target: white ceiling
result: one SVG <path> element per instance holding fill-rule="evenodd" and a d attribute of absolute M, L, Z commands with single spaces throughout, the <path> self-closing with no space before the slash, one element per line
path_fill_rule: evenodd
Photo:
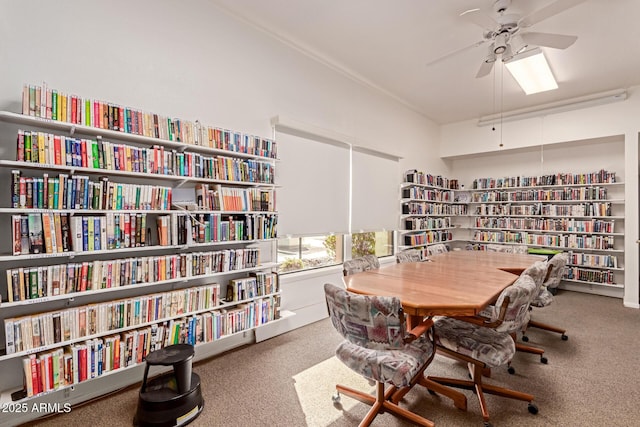
<path fill-rule="evenodd" d="M 579 36 L 577 42 L 565 50 L 543 48 L 559 86 L 557 90 L 526 96 L 507 71 L 501 66 L 494 67 L 495 72 L 476 80 L 475 75 L 487 51 L 488 43 L 472 48 L 432 65 L 426 65 L 432 60 L 482 40 L 483 29 L 459 17 L 461 12 L 477 7 L 496 18 L 491 0 L 212 0 L 229 12 L 287 42 L 322 62 L 388 94 L 435 121 L 444 124 L 527 107 L 640 84 L 640 0 L 589 0 L 532 26 L 527 30 Z M 523 16 L 549 5 L 555 0 L 514 0 L 508 11 Z"/>

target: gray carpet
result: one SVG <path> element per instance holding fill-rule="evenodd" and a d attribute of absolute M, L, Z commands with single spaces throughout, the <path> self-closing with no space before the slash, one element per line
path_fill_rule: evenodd
<path fill-rule="evenodd" d="M 562 341 L 559 335 L 535 329 L 529 330 L 530 343 L 545 347 L 549 363 L 543 366 L 536 355 L 518 353 L 514 359 L 515 375 L 509 375 L 504 368 L 495 370 L 488 382 L 535 394 L 540 414 L 529 415 L 526 403 L 492 396 L 486 396 L 493 426 L 638 426 L 640 411 L 640 311 L 622 307 L 622 300 L 572 292 L 561 292 L 552 306 L 534 311 L 534 319 L 564 326 L 568 329 L 569 341 Z M 202 378 L 206 409 L 191 425 L 198 426 L 298 426 L 331 427 L 356 426 L 366 413 L 368 406 L 343 395 L 341 408 L 334 407 L 331 398 L 334 382 L 349 383 L 370 390 L 374 388 L 336 361 L 333 351 L 341 339 L 327 319 L 261 343 L 241 348 L 196 365 L 194 369 Z M 50 427 L 84 425 L 117 427 L 131 425 L 137 402 L 137 388 L 131 388 L 73 409 L 71 413 L 36 421 L 33 425 Z M 415 387 L 400 404 L 442 426 L 482 426 L 482 419 L 475 395 L 467 390 L 468 412 L 457 410 L 448 399 L 430 395 L 425 389 Z M 426 374 L 462 378 L 467 376 L 466 366 L 437 355 Z M 403 426 L 410 425 L 388 414 L 381 414 L 374 421 L 374 426 Z"/>

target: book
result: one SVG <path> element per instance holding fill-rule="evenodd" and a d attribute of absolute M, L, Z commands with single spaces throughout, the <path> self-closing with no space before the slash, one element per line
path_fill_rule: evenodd
<path fill-rule="evenodd" d="M 28 223 L 29 243 L 30 253 L 34 254 L 38 254 L 43 252 L 44 248 L 44 236 L 42 224 L 42 219 L 40 214 L 28 214 Z"/>

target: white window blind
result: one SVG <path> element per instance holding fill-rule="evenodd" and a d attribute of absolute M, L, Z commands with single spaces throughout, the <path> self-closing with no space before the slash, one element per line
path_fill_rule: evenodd
<path fill-rule="evenodd" d="M 348 144 L 322 142 L 306 137 L 295 136 L 289 133 L 278 131 L 276 127 L 276 138 L 278 146 L 278 155 L 281 161 L 276 164 L 276 183 L 280 186 L 277 190 L 278 232 L 279 237 L 322 235 L 333 233 L 347 233 L 349 216 L 349 192 L 350 150 Z"/>
<path fill-rule="evenodd" d="M 353 165 L 352 179 L 353 183 L 351 232 L 356 233 L 362 231 L 394 230 L 398 228 L 399 216 L 399 184 L 401 180 L 398 157 L 388 156 L 383 153 L 374 152 L 358 147 L 353 147 L 352 161 Z"/>

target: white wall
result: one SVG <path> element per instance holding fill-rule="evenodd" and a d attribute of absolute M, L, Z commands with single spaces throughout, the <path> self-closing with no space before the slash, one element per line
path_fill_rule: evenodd
<path fill-rule="evenodd" d="M 502 139 L 499 124 L 493 132 L 491 126 L 477 127 L 476 119 L 442 126 L 440 153 L 441 157 L 448 159 L 452 166 L 452 175 L 463 175 L 471 179 L 478 176 L 469 174 L 474 171 L 473 165 L 486 163 L 492 167 L 486 176 L 513 175 L 513 165 L 509 160 L 509 156 L 521 156 L 524 151 L 533 153 L 532 162 L 541 165 L 535 154 L 542 144 L 546 149 L 545 164 L 541 167 L 547 171 L 564 170 L 572 172 L 585 172 L 602 168 L 624 172 L 617 178 L 625 183 L 624 197 L 625 201 L 624 247 L 625 251 L 624 306 L 640 308 L 639 300 L 640 290 L 638 281 L 639 273 L 638 266 L 639 252 L 637 243 L 638 235 L 638 133 L 640 129 L 640 87 L 628 88 L 628 99 L 621 102 L 504 123 L 502 131 Z M 616 156 L 623 144 L 624 158 Z M 554 157 L 552 153 L 554 149 L 564 150 Z M 579 148 L 584 146 L 599 147 L 595 150 Z M 596 140 L 595 145 L 584 143 Z M 499 147 L 501 140 L 505 147 Z"/>
<path fill-rule="evenodd" d="M 199 120 L 206 125 L 218 126 L 268 137 L 272 135 L 270 118 L 283 115 L 311 125 L 353 138 L 359 145 L 401 156 L 400 169 L 419 168 L 435 173 L 447 174 L 447 164 L 437 157 L 439 126 L 387 96 L 366 87 L 224 13 L 210 1 L 198 0 L 183 2 L 168 0 L 113 0 L 106 2 L 71 0 L 60 2 L 0 0 L 0 76 L 0 110 L 20 112 L 22 84 L 40 84 L 44 81 L 51 87 L 63 92 L 99 99 L 188 120 Z M 323 278 L 297 280 L 293 277 L 287 277 L 283 309 L 295 311 L 299 308 L 311 313 L 309 321 L 316 320 L 318 310 L 306 307 L 312 302 L 301 302 L 300 296 L 305 296 L 320 307 L 325 303 L 318 291 L 324 282 Z M 296 316 L 295 323 L 302 323 L 304 318 Z"/>

